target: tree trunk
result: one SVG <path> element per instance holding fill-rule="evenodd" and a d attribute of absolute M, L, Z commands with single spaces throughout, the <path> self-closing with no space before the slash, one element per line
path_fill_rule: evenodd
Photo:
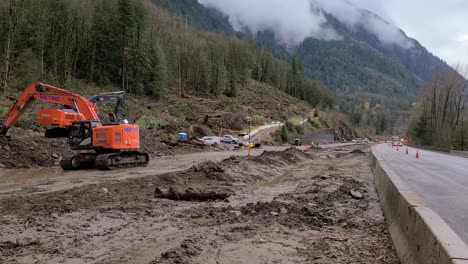
<path fill-rule="evenodd" d="M 9 17 L 8 26 L 9 26 L 7 38 L 7 44 L 5 52 L 5 67 L 3 83 L 3 95 L 5 95 L 8 87 L 8 82 L 10 67 L 11 58 L 11 54 L 15 29 L 16 24 L 14 21 L 16 14 L 16 4 L 15 0 L 10 0 L 9 3 Z"/>

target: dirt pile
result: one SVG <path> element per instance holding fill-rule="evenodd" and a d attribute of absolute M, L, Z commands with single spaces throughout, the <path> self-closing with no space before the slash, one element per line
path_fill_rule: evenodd
<path fill-rule="evenodd" d="M 302 151 L 295 148 L 289 148 L 284 151 L 279 152 L 275 151 L 265 151 L 260 155 L 252 158 L 252 161 L 257 163 L 264 164 L 277 164 L 281 163 L 285 165 L 290 165 L 312 158 L 306 154 Z"/>
<path fill-rule="evenodd" d="M 0 169 L 5 168 L 26 168 L 47 167 L 56 166 L 62 156 L 69 155 L 72 153 L 69 149 L 66 139 L 49 139 L 44 137 L 44 135 L 30 130 L 26 130 L 18 128 L 11 128 L 9 132 L 11 134 L 11 138 L 0 135 Z"/>
<path fill-rule="evenodd" d="M 163 264 L 184 263 L 191 263 L 191 258 L 195 257 L 200 255 L 203 250 L 201 246 L 199 246 L 200 242 L 200 239 L 186 239 L 177 247 L 163 253 L 162 253 L 160 257 L 155 260 L 150 262 L 150 264 Z"/>

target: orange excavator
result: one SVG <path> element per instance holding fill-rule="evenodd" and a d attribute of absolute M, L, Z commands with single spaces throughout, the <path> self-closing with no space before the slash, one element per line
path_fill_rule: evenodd
<path fill-rule="evenodd" d="M 57 138 L 68 137 L 68 131 L 73 121 L 78 120 L 82 120 L 83 116 L 74 108 L 65 105 L 60 109 L 40 109 L 39 111 L 37 120 L 40 125 L 46 126 L 45 137 L 50 138 Z M 119 123 L 124 122 L 123 111 L 126 100 L 126 95 L 125 91 L 115 92 L 101 93 L 88 98 L 88 101 L 96 105 L 109 102 L 115 102 L 114 111 L 106 116 L 104 114 L 97 112 L 103 124 L 108 123 Z M 93 117 L 85 117 L 85 119 L 92 119 Z"/>
<path fill-rule="evenodd" d="M 61 109 L 40 109 L 38 123 L 42 125 L 50 125 L 54 122 L 57 126 L 68 127 L 68 142 L 72 150 L 80 151 L 78 154 L 62 158 L 60 165 L 65 170 L 72 170 L 95 167 L 107 170 L 128 167 L 147 166 L 149 162 L 149 154 L 139 151 L 139 125 L 121 123 L 102 124 L 98 115 L 98 107 L 87 99 L 75 93 L 49 85 L 36 82 L 28 86 L 6 113 L 5 121 L 0 121 L 0 133 L 5 134 L 11 126 L 15 124 L 28 107 L 35 101 L 43 101 L 61 105 L 65 107 Z"/>

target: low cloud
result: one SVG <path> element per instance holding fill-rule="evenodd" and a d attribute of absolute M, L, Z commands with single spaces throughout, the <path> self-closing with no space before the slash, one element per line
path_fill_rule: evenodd
<path fill-rule="evenodd" d="M 405 48 L 412 48 L 413 42 L 409 39 L 396 27 L 382 19 L 358 7 L 347 0 L 257 0 L 253 1 L 247 0 L 197 0 L 206 6 L 213 7 L 228 15 L 229 19 L 235 30 L 242 31 L 246 26 L 253 33 L 265 30 L 271 30 L 275 32 L 279 40 L 289 45 L 296 45 L 306 38 L 310 37 L 322 40 L 340 40 L 343 38 L 333 29 L 326 26 L 327 20 L 321 10 L 322 9 L 338 18 L 338 19 L 352 28 L 361 26 L 378 37 L 381 43 L 387 45 L 398 45 Z"/>
<path fill-rule="evenodd" d="M 327 21 L 321 11 L 316 9 L 310 0 L 293 0 L 290 2 L 283 0 L 258 0 L 254 1 L 246 0 L 200 0 L 198 1 L 206 6 L 214 7 L 228 15 L 231 23 L 235 30 L 240 31 L 247 27 L 254 33 L 265 30 L 270 30 L 274 31 L 280 40 L 288 44 L 298 44 L 307 37 L 311 37 L 323 40 L 340 40 L 341 38 L 332 28 L 328 28 L 325 24 Z"/>
<path fill-rule="evenodd" d="M 385 20 L 366 10 L 362 9 L 347 0 L 329 1 L 331 0 L 315 0 L 321 8 L 322 8 L 339 19 L 341 21 L 351 27 L 351 28 L 362 27 L 376 36 L 382 44 L 391 45 L 397 45 L 406 48 L 412 48 L 414 45 L 413 41 L 406 36 L 400 29 Z"/>

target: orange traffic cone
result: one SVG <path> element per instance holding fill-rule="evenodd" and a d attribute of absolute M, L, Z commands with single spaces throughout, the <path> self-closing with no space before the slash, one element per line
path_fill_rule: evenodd
<path fill-rule="evenodd" d="M 416 158 L 419 159 L 419 151 L 417 149 Z"/>
<path fill-rule="evenodd" d="M 406 155 L 408 155 L 409 154 L 408 147 L 406 149 Z"/>

